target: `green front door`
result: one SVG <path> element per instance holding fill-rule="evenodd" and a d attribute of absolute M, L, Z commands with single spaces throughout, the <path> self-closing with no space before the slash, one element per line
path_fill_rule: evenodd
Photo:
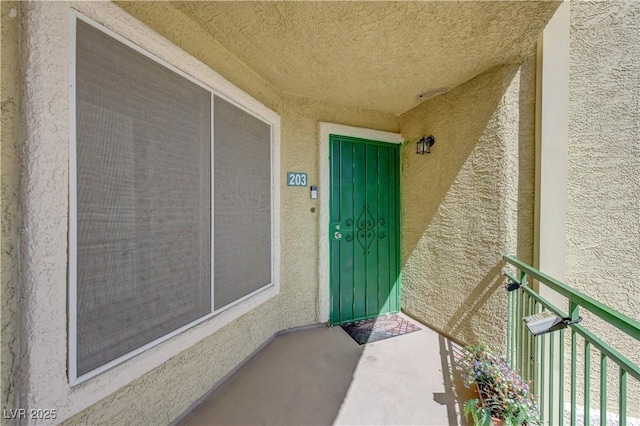
<path fill-rule="evenodd" d="M 399 208 L 399 146 L 391 144 L 335 135 L 330 135 L 330 156 L 331 174 L 329 235 L 330 243 L 331 293 L 330 325 L 333 325 L 400 311 L 400 294 L 399 241 L 400 237 Z"/>

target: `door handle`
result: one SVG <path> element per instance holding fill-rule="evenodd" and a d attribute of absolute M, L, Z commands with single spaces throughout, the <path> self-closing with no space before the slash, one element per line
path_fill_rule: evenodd
<path fill-rule="evenodd" d="M 342 238 L 342 234 L 339 232 L 335 232 L 334 235 L 334 239 L 339 240 Z"/>

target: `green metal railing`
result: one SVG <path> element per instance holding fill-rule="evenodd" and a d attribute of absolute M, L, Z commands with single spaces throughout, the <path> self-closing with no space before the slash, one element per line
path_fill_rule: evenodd
<path fill-rule="evenodd" d="M 523 317 L 549 311 L 562 318 L 568 317 L 573 321 L 579 319 L 581 308 L 625 333 L 639 343 L 634 345 L 640 349 L 640 323 L 524 263 L 513 256 L 504 256 L 504 260 L 519 269 L 519 279 L 509 272 L 505 273 L 509 281 L 516 284 L 517 290 L 508 292 L 508 319 L 507 352 L 513 368 L 521 372 L 521 376 L 533 384 L 533 390 L 537 398 L 543 423 L 553 425 L 565 424 L 565 401 L 568 397 L 570 407 L 570 425 L 575 426 L 578 420 L 578 389 L 581 382 L 583 425 L 590 425 L 592 376 L 599 376 L 600 399 L 598 407 L 601 426 L 607 425 L 607 405 L 608 361 L 614 362 L 618 370 L 618 394 L 617 413 L 619 425 L 626 426 L 628 413 L 628 383 L 629 377 L 640 385 L 640 367 L 587 329 L 587 325 L 571 324 L 568 328 L 535 337 L 527 330 Z M 532 278 L 565 298 L 568 303 L 568 313 L 564 312 L 530 287 Z M 592 370 L 592 350 L 600 354 L 600 370 L 594 374 Z M 570 348 L 565 348 L 565 332 L 570 333 Z M 577 378 L 580 360 L 583 368 L 583 377 L 581 381 Z M 565 368 L 570 370 L 569 377 L 565 378 Z M 577 353 L 580 344 L 582 360 Z"/>

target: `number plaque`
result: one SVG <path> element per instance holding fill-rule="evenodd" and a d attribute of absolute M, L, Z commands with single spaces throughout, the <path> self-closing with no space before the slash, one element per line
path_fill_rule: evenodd
<path fill-rule="evenodd" d="M 307 180 L 307 175 L 306 173 L 296 172 L 287 172 L 287 186 L 302 187 L 306 187 L 308 183 Z"/>

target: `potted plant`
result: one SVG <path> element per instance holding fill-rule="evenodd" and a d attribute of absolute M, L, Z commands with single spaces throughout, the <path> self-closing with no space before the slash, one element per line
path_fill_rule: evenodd
<path fill-rule="evenodd" d="M 488 426 L 502 424 L 506 426 L 525 425 L 540 425 L 539 411 L 528 385 L 519 374 L 511 370 L 505 357 L 493 354 L 484 343 L 467 346 L 464 354 L 458 359 L 457 366 L 467 387 L 476 386 L 480 398 L 470 400 L 465 403 L 464 410 L 465 419 L 471 414 L 475 425 Z"/>

